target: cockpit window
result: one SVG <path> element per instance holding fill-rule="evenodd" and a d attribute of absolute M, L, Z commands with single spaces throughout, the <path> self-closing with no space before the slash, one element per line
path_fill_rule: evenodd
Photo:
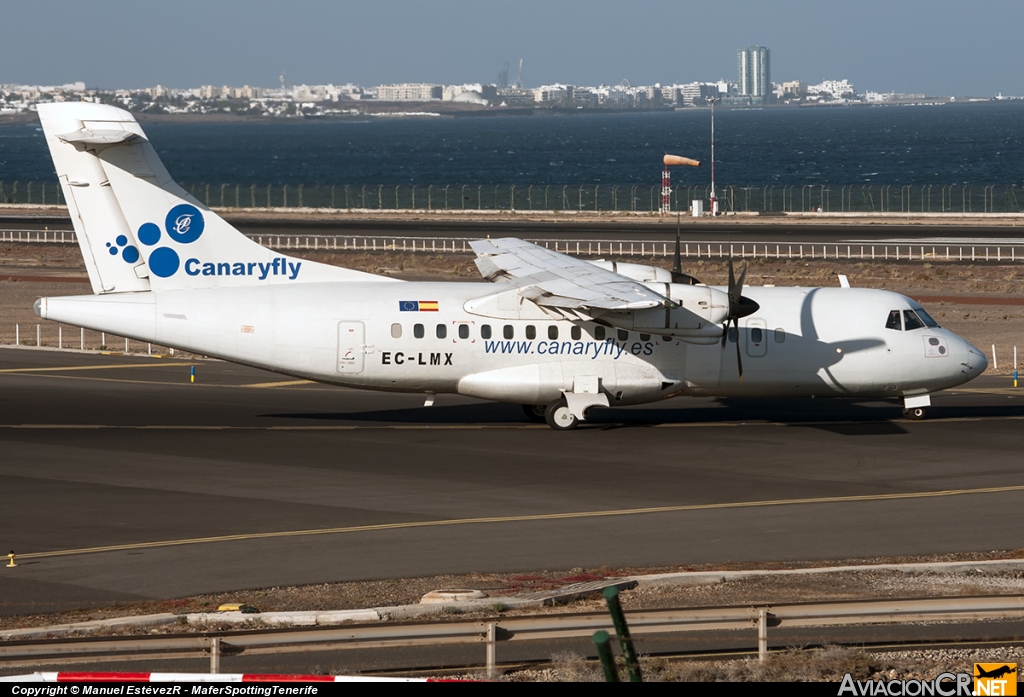
<path fill-rule="evenodd" d="M 913 310 L 925 324 L 928 327 L 939 327 L 940 325 L 922 308 L 918 307 Z"/>
<path fill-rule="evenodd" d="M 894 310 L 889 313 L 885 328 L 898 331 L 902 331 L 902 328 L 899 310 Z"/>
<path fill-rule="evenodd" d="M 903 312 L 905 331 L 910 331 L 926 327 L 924 323 L 913 310 L 904 310 Z"/>

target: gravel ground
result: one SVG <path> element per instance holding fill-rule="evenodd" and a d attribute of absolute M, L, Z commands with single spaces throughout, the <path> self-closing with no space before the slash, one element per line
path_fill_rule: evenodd
<path fill-rule="evenodd" d="M 254 589 L 48 614 L 0 617 L 0 629 L 38 627 L 119 617 L 170 612 L 180 614 L 215 611 L 220 604 L 245 603 L 265 612 L 340 610 L 417 604 L 428 591 L 453 588 L 481 590 L 495 598 L 555 589 L 582 582 L 694 571 L 772 570 L 822 568 L 821 564 L 809 561 L 803 563 L 747 565 L 742 569 L 725 564 L 687 567 L 543 570 L 513 574 L 469 574 Z M 753 604 L 772 604 L 832 600 L 1024 594 L 1024 571 L 986 571 L 979 569 L 950 573 L 873 570 L 804 574 L 766 575 L 699 585 L 682 585 L 668 580 L 645 581 L 620 595 L 625 610 Z M 1002 559 L 1024 559 L 1024 549 L 972 554 L 847 560 L 830 562 L 828 566 L 979 561 Z M 598 592 L 592 597 L 547 607 L 544 613 L 603 611 L 605 604 Z M 488 606 L 484 611 L 456 613 L 461 617 L 522 615 L 537 612 L 537 608 L 510 610 Z M 184 631 L 183 625 L 159 631 Z"/>

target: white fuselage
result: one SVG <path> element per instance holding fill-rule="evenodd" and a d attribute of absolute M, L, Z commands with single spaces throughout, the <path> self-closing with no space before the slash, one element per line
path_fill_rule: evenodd
<path fill-rule="evenodd" d="M 598 322 L 560 319 L 511 292 L 496 305 L 472 301 L 502 293 L 500 283 L 399 283 L 370 281 L 162 291 L 42 299 L 36 309 L 42 317 L 212 356 L 289 375 L 358 388 L 410 392 L 455 393 L 506 402 L 545 404 L 586 384 L 598 384 L 612 405 L 643 403 L 679 394 L 731 396 L 840 396 L 895 397 L 930 393 L 967 382 L 988 366 L 982 353 L 948 330 L 928 326 L 909 331 L 885 328 L 888 314 L 916 306 L 907 297 L 886 291 L 850 288 L 745 288 L 744 294 L 761 305 L 757 312 L 740 320 L 738 338 L 745 374 L 739 379 L 734 341 L 700 343 L 606 326 Z"/>

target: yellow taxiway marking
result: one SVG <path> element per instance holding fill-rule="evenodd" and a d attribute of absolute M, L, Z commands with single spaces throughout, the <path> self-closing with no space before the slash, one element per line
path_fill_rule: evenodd
<path fill-rule="evenodd" d="M 314 381 L 306 380 L 294 380 L 290 381 L 269 382 L 238 385 L 239 387 L 252 388 L 268 388 L 294 386 L 310 384 L 315 384 Z"/>
<path fill-rule="evenodd" d="M 67 366 L 24 368 L 0 369 L 0 373 L 31 373 L 103 370 L 133 368 L 160 367 L 187 367 L 197 364 L 193 362 L 181 362 L 169 363 L 161 362 L 159 363 L 121 364 L 105 366 L 101 365 Z"/>
<path fill-rule="evenodd" d="M 512 523 L 594 518 L 715 510 L 821 504 L 887 501 L 1017 492 L 1024 492 L 1024 485 L 887 494 L 824 497 L 751 501 L 576 512 L 417 521 L 356 526 L 228 535 L 124 544 L 21 554 L 17 555 L 18 560 L 97 553 L 213 543 L 373 532 L 393 530 L 504 523 Z"/>
<path fill-rule="evenodd" d="M 988 394 L 999 394 L 1020 395 L 1024 395 L 1024 389 L 1009 387 L 1004 387 L 1002 388 L 957 388 L 949 392 L 955 393 L 965 393 Z"/>

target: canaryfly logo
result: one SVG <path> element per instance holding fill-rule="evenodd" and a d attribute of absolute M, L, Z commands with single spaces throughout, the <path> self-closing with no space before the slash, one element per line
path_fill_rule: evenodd
<path fill-rule="evenodd" d="M 551 355 L 562 355 L 585 356 L 595 360 L 600 357 L 609 357 L 616 361 L 624 354 L 651 356 L 654 351 L 654 342 L 617 342 L 612 339 L 601 341 L 531 341 L 489 340 L 484 342 L 485 354 Z"/>
<path fill-rule="evenodd" d="M 205 219 L 200 210 L 191 204 L 183 203 L 172 207 L 166 215 L 162 227 L 150 221 L 139 227 L 136 236 L 139 244 L 149 249 L 146 260 L 151 273 L 160 278 L 168 278 L 180 272 L 190 276 L 246 276 L 260 280 L 282 276 L 290 280 L 296 280 L 302 267 L 302 261 L 290 261 L 284 257 L 278 257 L 266 262 L 234 261 L 205 261 L 196 257 L 189 257 L 182 261 L 181 245 L 190 245 L 199 240 L 205 229 Z M 134 245 L 128 245 L 127 237 L 121 234 L 115 241 L 116 245 L 106 244 L 111 255 L 120 254 L 125 261 L 134 265 L 140 258 L 139 250 Z"/>

